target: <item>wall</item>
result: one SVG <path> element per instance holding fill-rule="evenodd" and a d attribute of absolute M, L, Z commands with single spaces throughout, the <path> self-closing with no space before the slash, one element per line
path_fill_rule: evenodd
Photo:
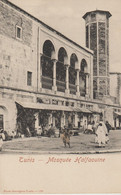
<path fill-rule="evenodd" d="M 117 83 L 118 85 L 117 80 L 117 74 L 110 74 L 110 95 L 116 97 L 117 97 Z"/>
<path fill-rule="evenodd" d="M 6 5 L 5 5 L 0 2 L 0 48 L 1 46 L 0 55 L 0 75 L 1 73 L 0 85 L 4 86 L 17 88 L 24 89 L 29 90 L 27 89 L 35 90 L 36 88 L 36 72 L 37 50 L 37 40 L 36 36 L 37 37 L 36 33 L 37 33 L 36 27 L 30 19 L 19 13 Z M 33 80 L 32 81 L 32 87 L 28 87 L 27 84 L 27 71 L 31 71 L 33 75 L 32 76 Z M 22 29 L 22 39 L 17 39 L 16 36 L 16 25 L 21 27 Z"/>

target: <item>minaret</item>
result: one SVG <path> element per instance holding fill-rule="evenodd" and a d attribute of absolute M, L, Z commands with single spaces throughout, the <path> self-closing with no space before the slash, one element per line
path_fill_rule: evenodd
<path fill-rule="evenodd" d="M 93 62 L 93 97 L 96 99 L 101 98 L 105 95 L 109 95 L 110 81 L 109 80 L 109 19 L 111 16 L 110 12 L 106 11 L 99 10 L 95 10 L 95 11 L 88 12 L 82 17 L 85 19 L 86 27 L 86 47 L 94 51 Z"/>

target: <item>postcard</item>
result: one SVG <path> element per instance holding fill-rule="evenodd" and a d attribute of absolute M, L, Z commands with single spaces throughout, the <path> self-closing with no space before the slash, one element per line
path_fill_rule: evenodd
<path fill-rule="evenodd" d="M 121 46 L 120 30 L 121 14 L 120 10 L 121 6 L 121 0 L 100 0 L 63 0 L 59 1 L 55 0 L 0 0 L 0 194 L 80 194 L 121 193 L 121 124 L 121 60 L 120 56 Z"/>

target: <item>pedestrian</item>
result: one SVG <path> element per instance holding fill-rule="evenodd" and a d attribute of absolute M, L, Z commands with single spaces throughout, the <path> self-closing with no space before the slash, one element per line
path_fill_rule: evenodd
<path fill-rule="evenodd" d="M 112 128 L 108 121 L 106 121 L 105 125 L 106 125 L 108 132 L 109 134 L 109 132 Z"/>
<path fill-rule="evenodd" d="M 104 146 L 104 148 L 107 140 L 106 139 L 107 132 L 107 129 L 104 123 L 102 122 L 100 122 L 96 131 L 96 138 L 95 143 L 96 141 L 99 145 L 99 147 Z"/>
<path fill-rule="evenodd" d="M 95 133 L 97 129 L 99 123 L 94 121 L 93 119 L 92 124 L 93 133 Z"/>
<path fill-rule="evenodd" d="M 85 119 L 83 126 L 84 129 L 84 133 L 86 133 L 87 129 L 87 123 Z"/>
<path fill-rule="evenodd" d="M 69 129 L 64 128 L 62 134 L 61 133 L 61 138 L 63 142 L 65 147 L 67 146 L 65 145 L 68 145 L 70 149 L 70 139 L 71 133 Z"/>
<path fill-rule="evenodd" d="M 105 139 L 106 145 L 109 141 L 109 138 L 108 133 L 109 135 L 109 130 L 111 127 L 111 126 L 108 122 L 108 126 L 103 122 L 102 121 L 103 127 L 105 130 L 105 137 L 106 135 Z"/>

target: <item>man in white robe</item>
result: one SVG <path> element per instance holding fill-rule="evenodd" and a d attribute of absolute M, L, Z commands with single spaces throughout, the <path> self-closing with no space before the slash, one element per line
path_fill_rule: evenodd
<path fill-rule="evenodd" d="M 107 140 L 106 139 L 106 135 L 108 134 L 107 129 L 104 123 L 105 122 L 100 122 L 97 129 L 96 134 L 96 140 L 99 145 L 99 148 L 101 146 L 105 146 Z"/>

